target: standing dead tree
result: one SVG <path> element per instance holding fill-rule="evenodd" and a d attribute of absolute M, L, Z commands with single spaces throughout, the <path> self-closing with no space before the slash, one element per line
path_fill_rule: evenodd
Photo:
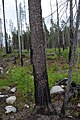
<path fill-rule="evenodd" d="M 54 114 L 54 109 L 51 103 L 50 94 L 48 82 L 48 79 L 46 67 L 46 63 L 45 48 L 45 39 L 43 30 L 42 19 L 41 1 L 42 0 L 28 0 L 29 12 L 30 29 L 31 42 L 33 54 L 32 56 L 33 62 L 33 69 L 34 79 L 34 83 L 35 91 L 34 89 L 35 97 L 35 106 L 34 113 L 47 114 L 51 113 L 53 112 Z"/>
<path fill-rule="evenodd" d="M 73 22 L 73 7 L 72 9 L 73 5 L 73 0 L 70 0 L 70 45 L 69 58 L 69 66 L 68 77 L 68 81 L 66 89 L 65 96 L 63 104 L 61 111 L 62 114 L 65 114 L 66 107 L 68 103 L 69 98 L 70 84 L 72 77 L 72 70 L 74 58 L 74 33 L 73 29 L 74 31 Z"/>
<path fill-rule="evenodd" d="M 18 16 L 19 18 L 18 13 L 17 0 L 15 0 L 16 8 L 16 12 L 17 20 L 18 32 L 18 37 L 19 45 L 19 49 L 20 61 L 20 65 L 23 66 L 22 51 L 21 41 L 20 34 L 20 27 L 19 20 Z"/>
<path fill-rule="evenodd" d="M 70 47 L 69 60 L 69 64 L 68 79 L 68 83 L 67 84 L 65 96 L 63 104 L 61 111 L 62 114 L 65 114 L 66 107 L 68 103 L 69 97 L 70 85 L 72 78 L 72 71 L 74 63 L 74 58 L 77 44 L 77 34 L 79 25 L 80 13 L 80 0 L 79 0 L 77 12 L 76 22 L 76 26 L 75 31 L 74 33 L 73 19 L 73 0 L 70 0 Z"/>
<path fill-rule="evenodd" d="M 79 0 L 78 5 L 77 14 L 76 19 L 76 23 L 75 36 L 75 50 L 76 52 L 77 44 L 77 35 L 79 26 L 80 14 L 80 0 Z"/>
<path fill-rule="evenodd" d="M 59 49 L 58 53 L 60 56 L 60 43 L 59 30 L 59 15 L 58 8 L 59 10 L 58 5 L 58 1 L 56 0 L 57 13 L 57 28 L 58 40 L 58 51 Z"/>
<path fill-rule="evenodd" d="M 3 12 L 3 17 L 4 23 L 4 27 L 5 39 L 5 43 L 6 53 L 8 53 L 8 48 L 7 35 L 6 28 L 5 15 L 5 11 L 4 4 L 4 0 L 2 0 Z"/>

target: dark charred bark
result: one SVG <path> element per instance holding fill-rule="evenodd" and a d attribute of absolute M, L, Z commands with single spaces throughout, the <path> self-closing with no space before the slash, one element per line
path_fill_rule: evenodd
<path fill-rule="evenodd" d="M 29 10 L 29 14 L 30 26 L 30 30 L 31 42 L 33 53 L 32 58 L 33 56 L 33 70 L 34 78 L 35 94 L 35 108 L 34 113 L 47 114 L 54 111 L 54 109 L 51 103 L 50 94 L 48 82 L 48 78 L 47 74 L 46 65 L 45 48 L 45 41 L 43 29 L 42 22 L 42 15 L 41 4 L 41 0 L 28 0 Z"/>
<path fill-rule="evenodd" d="M 33 52 L 31 42 L 31 38 L 29 34 L 30 47 L 30 63 L 33 64 L 32 55 L 33 57 Z"/>

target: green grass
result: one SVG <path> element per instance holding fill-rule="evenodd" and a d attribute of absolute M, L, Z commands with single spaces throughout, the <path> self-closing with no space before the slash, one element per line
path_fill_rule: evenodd
<path fill-rule="evenodd" d="M 33 96 L 34 92 L 34 87 L 33 76 L 31 75 L 32 69 L 31 65 L 27 65 L 29 66 L 22 67 L 18 66 L 19 67 L 14 67 L 9 69 L 7 75 L 6 74 L 5 79 L 0 79 L 0 89 L 4 86 L 13 86 L 11 87 L 16 86 L 17 90 L 22 92 L 23 94 L 27 95 L 32 94 L 32 98 L 34 95 Z"/>
<path fill-rule="evenodd" d="M 68 77 L 67 73 L 67 69 L 66 72 L 63 72 L 63 70 L 60 70 L 63 68 L 56 63 L 53 63 L 52 66 L 46 68 L 48 68 L 48 76 L 50 89 L 54 84 L 55 86 L 56 81 L 60 80 L 66 77 Z"/>
<path fill-rule="evenodd" d="M 20 66 L 12 68 L 9 70 L 9 79 L 10 83 L 11 83 L 17 86 L 17 88 L 23 91 L 25 93 L 34 91 L 33 90 L 33 79 L 31 74 L 29 73 L 33 70 L 31 70 L 31 66 L 29 65 L 30 66 L 20 67 Z"/>
<path fill-rule="evenodd" d="M 28 96 L 29 98 L 29 95 L 31 99 L 31 96 L 33 100 L 34 98 L 34 83 L 32 73 L 32 66 L 28 64 L 28 65 L 23 67 L 17 66 L 10 67 L 8 71 L 8 75 L 7 73 L 4 77 L 0 76 L 0 89 L 4 86 L 16 86 L 18 91 L 21 91 L 23 94 Z M 55 55 L 47 56 L 47 61 L 50 60 L 52 60 L 52 62 L 50 66 L 48 65 L 47 64 L 48 78 L 50 89 L 54 84 L 55 86 L 56 81 L 60 80 L 66 77 L 68 77 L 68 73 L 69 67 L 68 62 L 61 63 L 57 61 L 57 59 L 62 62 L 65 60 L 66 61 L 68 61 L 68 49 L 65 49 L 63 52 L 61 49 L 61 54 L 60 58 L 57 54 Z M 74 67 L 72 76 L 72 80 L 77 81 L 75 82 L 80 84 L 80 70 L 79 70 Z M 54 49 L 53 51 L 53 49 L 48 49 L 46 50 L 47 54 L 53 54 Z M 24 51 L 24 53 L 25 54 L 30 55 L 28 54 L 30 53 L 27 54 L 26 51 Z M 78 64 L 79 69 L 80 68 L 80 64 Z M 8 57 L 10 56 L 9 54 Z"/>
<path fill-rule="evenodd" d="M 2 86 L 10 86 L 11 88 L 15 86 L 17 89 L 16 93 L 15 94 L 17 98 L 16 103 L 15 101 L 14 106 L 17 106 L 19 110 L 20 109 L 23 109 L 25 104 L 26 104 L 30 105 L 30 109 L 32 112 L 34 101 L 34 82 L 32 72 L 32 66 L 28 63 L 27 62 L 26 66 L 20 67 L 19 64 L 15 65 L 17 66 L 13 65 L 10 61 L 9 66 L 9 68 L 7 74 L 1 75 L 0 74 L 0 91 L 4 89 L 1 88 L 5 88 Z M 68 78 L 68 72 L 69 68 L 68 61 L 68 54 L 69 50 L 67 49 L 66 48 L 63 52 L 61 48 L 61 54 L 59 57 L 58 54 L 54 54 L 54 49 L 48 49 L 46 50 L 47 66 L 48 80 L 50 89 L 55 85 L 57 81 L 62 80 L 64 78 Z M 76 63 L 73 68 L 72 80 L 79 84 L 80 84 L 80 63 Z M 29 56 L 29 52 L 25 51 L 23 51 L 23 55 L 27 56 L 24 59 L 25 62 Z M 1 54 L 0 52 L 0 58 L 4 55 L 6 55 L 4 51 L 3 54 L 0 50 Z M 12 54 L 9 54 L 5 57 L 9 58 L 10 57 L 11 59 L 12 55 Z M 16 51 L 14 51 L 16 55 L 17 56 L 18 56 L 18 52 Z M 17 57 L 18 59 L 17 58 L 17 62 L 18 64 L 19 62 L 19 57 Z M 0 113 L 0 116 L 2 116 L 2 113 Z M 1 102 L 0 107 L 1 105 L 3 106 Z M 4 106 L 6 105 L 5 103 Z M 77 57 L 76 58 L 77 60 Z"/>

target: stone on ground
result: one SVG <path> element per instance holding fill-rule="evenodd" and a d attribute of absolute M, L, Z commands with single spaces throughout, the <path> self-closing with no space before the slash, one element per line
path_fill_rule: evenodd
<path fill-rule="evenodd" d="M 64 88 L 63 90 L 60 86 L 53 86 L 50 91 L 50 94 L 59 93 L 64 92 Z"/>
<path fill-rule="evenodd" d="M 16 87 L 13 87 L 10 91 L 10 92 L 15 93 L 16 91 Z"/>
<path fill-rule="evenodd" d="M 13 104 L 16 100 L 16 96 L 12 96 L 6 99 L 6 103 L 11 104 Z"/>
<path fill-rule="evenodd" d="M 6 106 L 5 108 L 6 112 L 4 113 L 8 113 L 15 112 L 13 113 L 17 112 L 17 109 L 15 107 L 11 106 Z"/>

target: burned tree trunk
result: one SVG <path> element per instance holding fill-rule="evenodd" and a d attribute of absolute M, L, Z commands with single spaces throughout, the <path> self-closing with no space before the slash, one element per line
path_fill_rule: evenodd
<path fill-rule="evenodd" d="M 72 78 L 72 70 L 74 63 L 74 52 L 75 46 L 74 33 L 73 20 L 73 0 L 70 0 L 70 45 L 69 58 L 69 66 L 68 77 L 68 81 L 66 89 L 65 96 L 63 104 L 61 111 L 62 114 L 65 114 L 66 107 L 68 103 L 69 97 L 70 85 Z"/>
<path fill-rule="evenodd" d="M 34 113 L 47 114 L 54 111 L 54 110 L 51 103 L 50 94 L 48 82 L 48 78 L 47 74 L 46 65 L 45 48 L 45 40 L 43 31 L 42 20 L 42 15 L 41 4 L 41 0 L 28 0 L 29 12 L 30 28 L 31 43 L 32 47 L 33 55 L 32 54 L 33 60 L 33 69 L 34 79 L 35 95 L 35 108 Z"/>

